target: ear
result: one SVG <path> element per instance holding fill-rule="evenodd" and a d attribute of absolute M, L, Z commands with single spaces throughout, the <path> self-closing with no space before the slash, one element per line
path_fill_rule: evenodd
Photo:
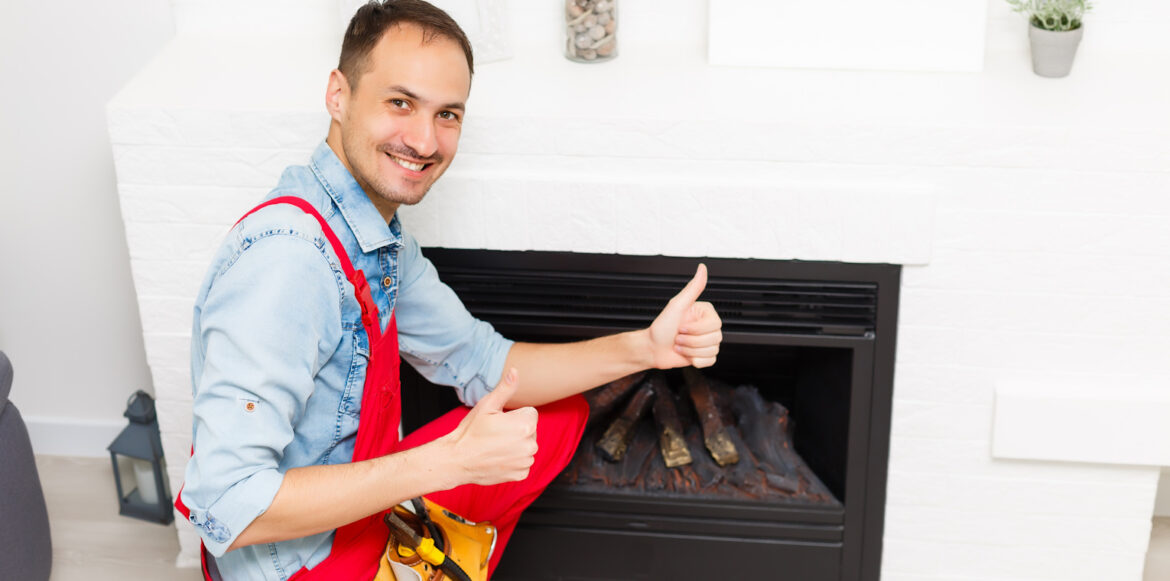
<path fill-rule="evenodd" d="M 327 89 L 325 100 L 326 107 L 330 115 L 334 121 L 340 123 L 344 117 L 350 95 L 350 88 L 347 80 L 340 70 L 335 69 L 331 71 L 327 85 Z"/>

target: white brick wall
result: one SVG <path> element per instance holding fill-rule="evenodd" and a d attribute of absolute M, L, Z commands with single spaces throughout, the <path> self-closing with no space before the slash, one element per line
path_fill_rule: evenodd
<path fill-rule="evenodd" d="M 900 580 L 1140 580 L 1159 468 L 991 457 L 995 385 L 1006 380 L 1099 383 L 1106 389 L 1170 387 L 1170 159 L 1166 155 L 1170 121 L 1151 114 L 1167 84 L 1122 61 L 1078 62 L 1080 77 L 1054 82 L 1033 78 L 1020 54 L 996 54 L 982 75 L 865 75 L 713 70 L 692 66 L 662 71 L 621 59 L 605 67 L 577 67 L 540 57 L 493 64 L 478 72 L 460 156 L 423 205 L 402 210 L 404 222 L 426 244 L 456 247 L 889 262 L 904 264 L 882 579 Z M 286 164 L 303 163 L 326 129 L 318 87 L 238 76 L 234 103 L 209 94 L 224 73 L 207 69 L 193 56 L 228 49 L 186 37 L 110 105 L 110 124 L 133 272 L 175 491 L 189 444 L 189 309 L 207 261 L 229 225 L 271 187 Z M 183 560 L 195 556 L 196 538 L 181 527 Z M 1156 52 L 1143 67 L 1170 64 L 1170 55 Z M 289 52 L 314 53 L 313 42 L 303 41 Z"/>
<path fill-rule="evenodd" d="M 931 264 L 904 270 L 883 579 L 1140 579 L 1158 470 L 1151 467 L 1107 467 L 1090 464 L 993 460 L 990 455 L 991 415 L 995 383 L 1006 378 L 1026 378 L 1051 384 L 1097 382 L 1104 390 L 1139 385 L 1166 389 L 1170 381 L 1166 325 L 1170 320 L 1170 248 L 1164 236 L 1170 217 L 1167 168 L 1151 173 L 964 168 L 943 171 L 935 240 Z"/>

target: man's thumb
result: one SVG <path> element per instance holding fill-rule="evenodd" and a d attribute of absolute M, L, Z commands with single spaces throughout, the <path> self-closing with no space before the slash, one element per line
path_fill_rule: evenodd
<path fill-rule="evenodd" d="M 518 388 L 518 371 L 514 368 L 510 368 L 504 375 L 499 384 L 479 402 L 476 408 L 486 412 L 500 412 L 516 392 Z"/>
<path fill-rule="evenodd" d="M 693 278 L 687 284 L 670 302 L 675 305 L 689 306 L 697 300 L 704 290 L 707 283 L 707 271 L 705 265 L 700 263 Z"/>

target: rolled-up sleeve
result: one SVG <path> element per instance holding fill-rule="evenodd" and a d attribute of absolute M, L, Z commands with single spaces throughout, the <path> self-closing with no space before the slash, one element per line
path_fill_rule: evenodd
<path fill-rule="evenodd" d="M 203 302 L 197 304 L 193 356 L 202 360 L 202 371 L 196 378 L 193 409 L 193 455 L 187 467 L 182 498 L 210 554 L 221 556 L 245 528 L 269 507 L 284 478 L 279 464 L 314 388 L 314 377 L 342 339 L 338 279 L 321 247 L 311 239 L 296 234 L 269 234 L 250 242 L 214 279 Z"/>
<path fill-rule="evenodd" d="M 404 359 L 431 382 L 455 387 L 460 400 L 467 405 L 473 405 L 494 388 L 501 378 L 507 355 L 513 343 L 501 335 L 488 323 L 474 318 L 451 289 L 440 280 L 434 266 L 423 255 L 416 239 L 404 232 L 399 257 L 400 274 L 399 291 L 395 313 L 398 326 L 400 350 Z"/>

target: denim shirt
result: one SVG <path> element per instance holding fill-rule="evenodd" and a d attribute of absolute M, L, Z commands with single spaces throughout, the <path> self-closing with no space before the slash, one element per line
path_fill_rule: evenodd
<path fill-rule="evenodd" d="M 360 307 L 331 247 L 315 219 L 294 206 L 280 204 L 257 211 L 233 228 L 216 254 L 195 302 L 192 340 L 193 420 L 193 455 L 187 466 L 182 497 L 193 523 L 226 580 L 285 580 L 302 567 L 318 565 L 330 553 L 333 531 L 293 540 L 246 547 L 224 554 L 235 539 L 257 516 L 267 510 L 289 468 L 352 462 L 370 344 L 361 322 Z M 348 252 L 355 269 L 365 272 L 385 330 L 392 312 L 396 315 L 401 356 L 431 382 L 454 386 L 462 402 L 471 406 L 498 383 L 511 344 L 488 324 L 473 318 L 450 288 L 443 284 L 413 237 L 402 230 L 396 216 L 388 224 L 327 144 L 320 144 L 307 166 L 288 167 L 268 199 L 289 194 L 306 199 L 321 213 Z"/>

